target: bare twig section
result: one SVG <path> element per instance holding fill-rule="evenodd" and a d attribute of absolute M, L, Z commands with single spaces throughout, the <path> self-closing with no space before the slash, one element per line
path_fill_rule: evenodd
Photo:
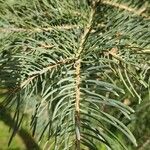
<path fill-rule="evenodd" d="M 131 12 L 136 15 L 144 17 L 150 19 L 150 16 L 143 12 L 146 10 L 146 7 L 144 7 L 138 10 L 130 7 L 124 4 L 122 4 L 114 2 L 107 0 L 103 0 L 102 3 L 105 4 L 110 5 L 117 8 L 125 10 Z"/>
<path fill-rule="evenodd" d="M 0 32 L 5 32 L 3 33 L 8 32 L 37 32 L 50 31 L 57 30 L 55 29 L 62 30 L 67 30 L 76 28 L 80 28 L 79 27 L 78 25 L 64 25 L 60 26 L 53 26 L 45 28 L 40 27 L 42 28 L 29 28 L 31 29 L 19 28 L 12 27 L 8 28 L 10 27 L 5 28 L 4 26 L 4 28 L 0 27 Z"/>
<path fill-rule="evenodd" d="M 53 48 L 54 46 L 54 45 L 42 44 L 41 42 L 40 46 L 41 48 L 50 49 L 48 48 Z"/>
<path fill-rule="evenodd" d="M 76 94 L 75 109 L 76 112 L 75 117 L 75 121 L 76 135 L 76 149 L 79 150 L 80 150 L 80 138 L 81 140 L 80 133 L 80 72 L 81 62 L 79 59 L 78 62 L 77 60 L 75 64 L 76 72 L 76 84 L 75 88 Z"/>
<path fill-rule="evenodd" d="M 32 79 L 34 79 L 38 76 L 43 74 L 54 68 L 58 68 L 57 67 L 70 61 L 70 60 L 74 60 L 72 59 L 65 59 L 67 60 L 63 60 L 56 63 L 58 64 L 50 65 L 38 71 L 35 71 L 27 75 L 30 75 L 28 76 L 30 77 L 25 80 L 20 84 L 20 88 L 23 88 L 32 81 L 34 80 Z"/>
<path fill-rule="evenodd" d="M 79 104 L 80 106 L 79 102 L 80 104 L 80 85 L 79 87 L 80 83 L 80 70 L 81 64 L 81 60 L 77 60 L 79 61 L 76 61 L 75 65 L 76 73 L 76 88 L 75 86 L 76 94 L 76 104 L 75 102 L 76 112 L 78 112 L 79 114 L 80 109 Z"/>
<path fill-rule="evenodd" d="M 118 48 L 114 47 L 116 48 L 112 48 L 108 53 L 107 51 L 105 55 L 107 56 L 110 55 L 114 58 L 119 62 L 125 62 L 118 54 Z"/>
<path fill-rule="evenodd" d="M 145 149 L 150 143 L 150 137 L 149 139 L 147 139 L 141 147 L 140 146 L 138 150 L 145 150 Z"/>
<path fill-rule="evenodd" d="M 74 65 L 75 69 L 76 79 L 75 90 L 76 94 L 75 107 L 75 127 L 76 131 L 75 129 L 76 133 L 76 149 L 79 150 L 80 150 L 80 139 L 81 141 L 80 132 L 80 79 L 81 81 L 80 76 L 81 61 L 79 58 L 75 63 Z"/>

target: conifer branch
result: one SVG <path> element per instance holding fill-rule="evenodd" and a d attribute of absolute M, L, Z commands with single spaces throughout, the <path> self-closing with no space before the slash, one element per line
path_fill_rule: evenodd
<path fill-rule="evenodd" d="M 80 150 L 80 138 L 81 140 L 80 133 L 80 79 L 81 81 L 80 76 L 80 74 L 81 60 L 77 60 L 79 61 L 76 61 L 75 65 L 76 71 L 75 69 L 76 73 L 76 83 L 75 88 L 76 94 L 75 109 L 75 125 L 76 127 L 75 126 L 76 130 L 76 146 L 77 150 Z"/>
<path fill-rule="evenodd" d="M 5 28 L 1 27 L 0 28 L 0 32 L 5 32 L 3 33 L 8 32 L 39 32 L 48 31 L 52 31 L 57 29 L 62 30 L 67 30 L 76 28 L 80 28 L 79 27 L 78 25 L 62 25 L 60 26 L 53 26 L 47 27 L 41 28 L 43 27 L 39 28 L 41 27 L 37 28 L 32 28 L 28 29 L 24 28 L 10 27 Z"/>
<path fill-rule="evenodd" d="M 146 7 L 144 7 L 138 10 L 130 7 L 124 4 L 122 4 L 110 1 L 106 0 L 102 1 L 103 4 L 106 4 L 117 8 L 125 10 L 131 12 L 136 15 L 141 16 L 145 18 L 146 18 L 150 19 L 150 15 L 149 17 L 146 13 L 143 12 L 146 10 Z"/>
<path fill-rule="evenodd" d="M 135 146 L 136 141 L 129 129 L 110 112 L 104 110 L 103 107 L 113 107 L 119 111 L 128 118 L 130 114 L 134 112 L 131 108 L 122 104 L 119 99 L 124 99 L 123 88 L 132 96 L 140 97 L 137 93 L 144 87 L 148 90 L 148 82 L 147 78 L 149 61 L 147 62 L 146 54 L 150 53 L 148 40 L 148 32 L 149 20 L 145 17 L 140 17 L 148 14 L 147 6 L 140 2 L 136 5 L 134 2 L 130 4 L 125 0 L 124 3 L 118 0 L 89 0 L 79 1 L 69 0 L 50 2 L 37 0 L 32 6 L 29 2 L 23 4 L 19 2 L 15 3 L 18 5 L 10 4 L 11 8 L 8 8 L 3 1 L 5 11 L 0 12 L 2 18 L 0 30 L 2 42 L 0 45 L 2 50 L 0 64 L 3 70 L 0 75 L 2 87 L 8 87 L 8 97 L 4 102 L 5 106 L 16 106 L 14 119 L 20 126 L 20 113 L 25 112 L 31 108 L 34 114 L 31 117 L 31 128 L 40 141 L 44 142 L 47 135 L 49 141 L 44 148 L 57 149 L 73 149 L 80 150 L 84 148 L 89 149 L 102 148 L 103 144 L 110 149 L 114 149 L 118 147 L 118 141 L 124 149 L 128 149 L 118 140 L 114 140 L 115 133 L 109 134 L 110 129 L 108 128 L 109 124 L 114 128 L 124 133 Z M 57 85 L 52 83 L 57 82 L 55 77 L 60 79 Z M 114 12 L 110 13 L 106 10 L 110 8 Z M 13 12 L 15 19 L 10 17 Z M 141 10 L 137 7 L 142 4 Z M 55 47 L 61 48 L 55 51 Z M 13 133 L 17 132 L 15 127 Z M 118 73 L 119 78 L 115 78 Z M 54 55 L 49 56 L 52 52 Z M 97 132 L 99 128 L 101 132 Z M 25 111 L 21 110 L 25 108 Z"/>
<path fill-rule="evenodd" d="M 65 59 L 67 60 L 58 61 L 56 64 L 47 66 L 48 67 L 44 67 L 42 70 L 38 71 L 35 71 L 29 74 L 29 78 L 28 78 L 25 80 L 20 84 L 20 88 L 23 88 L 25 86 L 38 76 L 43 74 L 54 68 L 58 68 L 57 67 L 70 61 L 70 60 L 74 60 L 72 59 Z"/>
<path fill-rule="evenodd" d="M 83 34 L 81 36 L 81 40 L 79 41 L 81 41 L 79 45 L 79 48 L 76 55 L 76 58 L 80 58 L 79 57 L 82 52 L 84 48 L 84 44 L 86 41 L 90 32 L 91 32 L 93 23 L 93 18 L 95 14 L 95 10 L 96 12 L 95 7 L 97 6 L 94 6 L 94 7 L 91 11 L 89 18 L 89 20 L 88 24 L 85 28 Z"/>
<path fill-rule="evenodd" d="M 81 96 L 80 89 L 80 83 L 81 79 L 80 74 L 81 64 L 81 60 L 80 58 L 81 54 L 84 50 L 84 45 L 92 29 L 93 21 L 94 15 L 95 17 L 96 7 L 97 5 L 96 4 L 100 1 L 98 0 L 98 1 L 94 3 L 93 8 L 92 7 L 91 11 L 88 24 L 87 25 L 84 30 L 83 35 L 82 33 L 81 38 L 78 51 L 77 50 L 76 59 L 77 59 L 75 63 L 76 80 L 76 84 L 75 89 L 76 93 L 75 108 L 75 117 L 76 139 L 76 149 L 79 150 L 80 150 L 80 138 L 81 140 L 80 133 L 80 94 Z"/>

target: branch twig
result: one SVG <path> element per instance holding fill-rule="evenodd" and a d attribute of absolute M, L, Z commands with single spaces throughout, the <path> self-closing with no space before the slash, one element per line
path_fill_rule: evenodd
<path fill-rule="evenodd" d="M 78 51 L 77 50 L 76 57 L 75 67 L 76 79 L 75 90 L 76 94 L 75 107 L 75 120 L 76 136 L 76 149 L 79 150 L 80 150 L 80 138 L 81 140 L 80 133 L 80 101 L 81 97 L 80 86 L 81 79 L 80 74 L 81 65 L 81 61 L 80 57 L 82 52 L 83 54 L 84 49 L 84 45 L 89 35 L 92 30 L 93 20 L 93 18 L 95 14 L 96 5 L 99 1 L 99 0 L 95 2 L 92 9 L 90 14 L 89 21 L 88 25 L 86 26 L 82 35 L 81 34 L 81 38 Z"/>
<path fill-rule="evenodd" d="M 140 146 L 138 150 L 144 150 L 150 143 L 150 138 L 146 140 L 141 147 Z"/>
<path fill-rule="evenodd" d="M 47 27 L 43 28 L 42 27 L 40 28 L 32 28 L 28 29 L 22 28 L 9 27 L 5 28 L 4 26 L 4 28 L 0 27 L 0 32 L 39 32 L 48 31 L 52 31 L 57 29 L 62 30 L 67 30 L 76 28 L 80 28 L 79 27 L 78 25 L 64 25 L 60 26 L 52 26 L 45 28 Z"/>
<path fill-rule="evenodd" d="M 109 0 L 105 0 L 101 2 L 104 4 L 106 4 L 111 6 L 116 7 L 120 9 L 121 9 L 131 12 L 136 15 L 141 16 L 145 18 L 146 18 L 150 19 L 150 15 L 149 17 L 146 13 L 143 12 L 146 10 L 146 7 L 144 7 L 138 10 L 130 7 L 124 4 L 120 4 L 115 2 L 107 1 Z"/>
<path fill-rule="evenodd" d="M 76 73 L 76 83 L 75 88 L 76 94 L 75 109 L 76 113 L 75 114 L 75 121 L 76 135 L 76 146 L 77 150 L 80 150 L 80 138 L 81 140 L 80 133 L 80 79 L 81 81 L 80 77 L 80 73 L 81 61 L 79 60 L 77 61 L 76 61 L 75 65 L 76 71 L 75 69 Z"/>
<path fill-rule="evenodd" d="M 46 67 L 41 70 L 32 72 L 33 73 L 29 74 L 29 78 L 28 78 L 25 80 L 20 84 L 20 88 L 22 88 L 26 86 L 26 85 L 32 81 L 33 81 L 33 78 L 34 80 L 37 76 L 41 75 L 54 68 L 57 68 L 59 65 L 64 64 L 71 60 L 74 60 L 70 58 L 71 59 L 68 59 L 57 62 L 57 63 L 58 64 L 50 65 Z"/>

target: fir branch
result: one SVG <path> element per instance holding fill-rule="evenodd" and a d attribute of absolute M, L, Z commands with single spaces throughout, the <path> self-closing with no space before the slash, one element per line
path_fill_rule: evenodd
<path fill-rule="evenodd" d="M 65 64 L 71 60 L 75 60 L 73 59 L 69 58 L 71 59 L 61 60 L 63 61 L 58 61 L 57 64 L 51 65 L 48 66 L 43 68 L 43 69 L 39 71 L 35 71 L 29 74 L 29 78 L 28 78 L 25 80 L 20 84 L 20 88 L 23 88 L 24 87 L 34 79 L 38 76 L 43 74 L 54 68 L 56 68 L 61 65 L 64 64 Z"/>
<path fill-rule="evenodd" d="M 76 57 L 77 61 L 75 63 L 76 80 L 76 84 L 75 89 L 76 93 L 75 108 L 76 113 L 75 115 L 76 135 L 76 149 L 79 150 L 80 150 L 80 137 L 81 139 L 80 134 L 80 94 L 81 96 L 80 89 L 80 79 L 81 81 L 80 73 L 81 65 L 81 61 L 80 56 L 81 58 L 81 53 L 82 53 L 84 49 L 84 45 L 91 31 L 92 31 L 93 19 L 95 15 L 97 3 L 99 2 L 99 0 L 97 1 L 93 4 L 93 9 L 92 7 L 91 11 L 88 24 L 87 25 L 84 30 L 83 35 L 82 33 L 78 51 L 77 52 Z"/>
<path fill-rule="evenodd" d="M 26 85 L 32 81 L 37 75 L 35 76 L 30 77 L 21 83 L 20 88 L 26 87 L 24 86 Z M 16 90 L 15 89 L 15 91 L 16 91 Z"/>
<path fill-rule="evenodd" d="M 78 25 L 62 25 L 60 26 L 53 26 L 42 28 L 43 27 L 39 28 L 29 28 L 31 29 L 21 28 L 10 27 L 4 28 L 6 27 L 2 28 L 4 27 L 0 27 L 0 32 L 5 32 L 3 33 L 8 32 L 37 32 L 50 31 L 58 29 L 59 30 L 67 30 L 76 28 L 80 28 L 79 27 Z"/>
<path fill-rule="evenodd" d="M 148 8 L 144 7 L 138 10 L 130 7 L 124 4 L 122 4 L 110 1 L 106 0 L 105 0 L 101 2 L 104 4 L 106 4 L 117 8 L 131 12 L 136 15 L 138 16 L 142 16 L 142 17 L 150 19 L 150 16 L 143 12 Z"/>
<path fill-rule="evenodd" d="M 142 88 L 137 86 L 139 82 L 146 82 L 145 77 L 147 73 L 147 69 L 145 66 L 140 75 L 140 79 L 136 71 L 130 69 L 137 69 L 138 72 L 142 66 L 138 66 L 139 62 L 143 63 L 142 59 L 144 55 L 139 55 L 135 57 L 137 53 L 149 53 L 149 49 L 147 40 L 149 35 L 147 31 L 148 24 L 147 20 L 140 19 L 143 14 L 147 11 L 146 6 L 138 12 L 138 17 L 135 11 L 138 11 L 136 6 L 133 8 L 128 7 L 128 2 L 123 4 L 116 3 L 108 0 L 71 1 L 65 0 L 63 2 L 59 1 L 48 3 L 44 3 L 47 1 L 38 1 L 33 4 L 37 7 L 32 9 L 32 14 L 28 13 L 27 18 L 17 17 L 13 20 L 7 14 L 1 15 L 6 17 L 6 23 L 10 21 L 10 26 L 5 25 L 3 21 L 0 30 L 3 39 L 3 33 L 10 33 L 10 35 L 6 35 L 1 44 L 2 50 L 13 51 L 10 58 L 11 62 L 7 64 L 8 61 L 6 53 L 2 54 L 2 60 L 0 63 L 5 65 L 1 77 L 6 82 L 2 82 L 2 86 L 12 85 L 11 79 L 7 84 L 7 81 L 14 76 L 13 72 L 19 74 L 20 82 L 15 80 L 15 87 L 7 91 L 14 97 L 5 99 L 6 106 L 17 103 L 16 112 L 22 111 L 23 106 L 19 107 L 17 106 L 26 104 L 24 109 L 32 108 L 34 115 L 31 119 L 32 120 L 31 127 L 35 128 L 39 128 L 36 133 L 40 140 L 48 134 L 50 149 L 74 149 L 74 139 L 76 143 L 76 150 L 84 149 L 97 149 L 97 143 L 100 150 L 105 144 L 109 149 L 114 149 L 118 147 L 118 143 L 125 147 L 117 138 L 116 133 L 112 133 L 107 124 L 121 131 L 136 145 L 136 140 L 128 129 L 118 120 L 117 116 L 113 116 L 111 111 L 99 110 L 100 106 L 113 107 L 121 112 L 128 117 L 133 110 L 119 102 L 123 95 L 123 91 L 120 87 L 124 87 L 128 89 L 127 94 L 136 95 L 133 90 L 134 86 L 137 91 Z M 22 12 L 22 6 L 18 3 L 18 7 L 13 7 L 14 11 L 23 14 L 30 12 L 30 8 Z M 108 6 L 112 8 L 121 11 L 112 13 L 107 12 Z M 137 18 L 129 17 L 128 20 L 124 19 L 126 15 L 133 15 Z M 29 38 L 26 39 L 26 35 L 17 36 L 20 33 L 27 33 Z M 23 66 L 18 70 L 18 60 Z M 138 64 L 132 60 L 139 57 Z M 37 53 L 28 51 L 31 49 L 36 50 L 37 47 Z M 128 47 L 130 42 L 132 46 L 137 46 L 137 48 Z M 25 20 L 29 20 L 30 26 L 26 24 Z M 97 127 L 101 129 L 101 132 L 97 132 Z M 98 3 L 102 3 L 103 6 L 100 8 Z M 52 82 L 48 82 L 51 75 Z M 57 83 L 56 75 L 60 79 Z M 130 57 L 130 53 L 135 53 L 134 55 Z M 116 78 L 118 72 L 120 79 Z M 96 79 L 100 76 L 100 82 Z M 18 18 L 23 20 L 19 23 Z M 50 50 L 56 46 L 56 52 L 55 49 Z M 148 62 L 144 62 L 148 67 Z M 44 11 L 48 14 L 43 15 Z M 46 16 L 52 13 L 52 16 Z M 30 98 L 33 105 L 30 104 Z M 39 78 L 41 82 L 37 82 Z M 134 78 L 137 78 L 137 83 Z M 50 55 L 54 52 L 54 55 Z"/>
<path fill-rule="evenodd" d="M 75 88 L 76 94 L 75 109 L 76 113 L 75 115 L 75 119 L 76 123 L 75 121 L 76 129 L 76 146 L 77 150 L 80 150 L 80 138 L 81 140 L 80 135 L 80 79 L 81 81 L 80 76 L 80 74 L 81 60 L 77 60 L 79 61 L 76 61 L 75 65 L 76 71 L 75 69 L 76 73 L 76 83 Z"/>
<path fill-rule="evenodd" d="M 81 43 L 80 41 L 78 52 L 77 50 L 76 58 L 80 58 L 79 57 L 82 52 L 84 48 L 84 44 L 86 41 L 88 37 L 88 36 L 90 33 L 92 29 L 93 22 L 93 18 L 95 15 L 96 7 L 96 3 L 95 5 L 91 11 L 88 24 L 87 25 L 84 30 L 83 34 L 81 36 L 81 41 L 80 39 Z"/>

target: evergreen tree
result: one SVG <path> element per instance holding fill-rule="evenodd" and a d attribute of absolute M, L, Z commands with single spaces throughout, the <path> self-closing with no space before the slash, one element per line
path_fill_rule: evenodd
<path fill-rule="evenodd" d="M 52 150 L 83 149 L 97 150 L 104 148 L 117 150 L 128 149 L 126 145 L 119 138 L 116 131 L 119 131 L 124 134 L 124 138 L 128 138 L 137 147 L 136 140 L 128 128 L 124 123 L 130 118 L 130 114 L 135 112 L 129 107 L 127 101 L 129 96 L 138 99 L 139 103 L 142 101 L 141 93 L 142 88 L 146 93 L 149 88 L 149 78 L 148 74 L 150 61 L 149 56 L 150 50 L 150 1 L 148 0 L 56 0 L 0 0 L 0 78 L 1 88 L 6 88 L 8 97 L 3 101 L 4 107 L 15 110 L 14 117 L 15 124 L 14 130 L 10 139 L 15 135 L 21 124 L 26 114 L 30 115 L 32 133 L 39 141 L 46 140 L 45 148 Z"/>

